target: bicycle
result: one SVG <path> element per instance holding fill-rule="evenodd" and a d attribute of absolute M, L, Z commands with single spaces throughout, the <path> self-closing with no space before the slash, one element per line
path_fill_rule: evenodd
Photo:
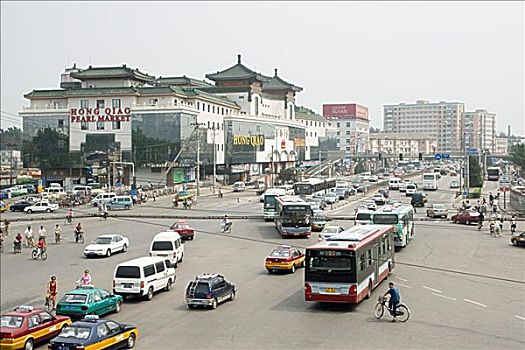
<path fill-rule="evenodd" d="M 65 220 L 64 225 L 69 225 L 73 224 L 73 221 L 71 216 L 66 216 Z"/>
<path fill-rule="evenodd" d="M 55 302 L 54 300 L 49 293 L 47 293 L 45 298 L 45 302 L 44 306 L 47 312 L 52 312 L 55 308 Z"/>
<path fill-rule="evenodd" d="M 386 304 L 388 299 L 381 296 L 378 298 L 378 302 L 375 307 L 374 314 L 377 319 L 380 319 L 384 314 L 384 310 L 387 309 L 391 315 L 395 317 L 393 318 L 401 322 L 405 322 L 409 319 L 410 315 L 410 310 L 405 304 L 399 303 L 396 308 L 396 316 L 393 315 L 392 310 Z"/>
<path fill-rule="evenodd" d="M 231 233 L 232 223 L 230 222 L 226 223 L 225 225 L 225 223 L 221 223 L 221 229 L 222 233 Z"/>
<path fill-rule="evenodd" d="M 36 259 L 41 258 L 42 260 L 46 260 L 47 258 L 47 252 L 44 250 L 39 249 L 41 248 L 33 248 L 32 252 L 31 253 L 32 258 L 36 260 Z"/>
<path fill-rule="evenodd" d="M 77 232 L 78 231 L 73 231 L 73 232 L 75 236 L 75 242 L 83 244 L 84 242 L 84 233 L 83 231 Z"/>

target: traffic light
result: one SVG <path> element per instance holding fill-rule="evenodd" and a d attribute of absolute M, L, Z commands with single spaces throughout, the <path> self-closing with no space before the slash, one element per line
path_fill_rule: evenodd
<path fill-rule="evenodd" d="M 399 160 L 402 161 L 403 159 L 403 155 L 401 152 L 399 155 Z"/>
<path fill-rule="evenodd" d="M 422 161 L 423 159 L 423 154 L 421 153 L 419 153 L 419 161 Z"/>

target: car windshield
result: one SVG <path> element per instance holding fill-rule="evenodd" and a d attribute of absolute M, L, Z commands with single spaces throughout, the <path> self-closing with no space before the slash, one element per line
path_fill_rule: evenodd
<path fill-rule="evenodd" d="M 83 294 L 67 294 L 62 298 L 61 302 L 70 303 L 86 303 L 87 299 L 87 295 Z"/>
<path fill-rule="evenodd" d="M 286 250 L 274 250 L 271 254 L 272 257 L 285 257 L 285 258 L 289 257 L 290 253 L 290 251 Z"/>
<path fill-rule="evenodd" d="M 338 232 L 338 228 L 336 227 L 325 227 L 322 232 L 325 233 L 336 233 Z"/>
<path fill-rule="evenodd" d="M 445 205 L 443 204 L 434 204 L 433 207 L 435 209 L 445 209 Z"/>
<path fill-rule="evenodd" d="M 70 338 L 81 339 L 83 340 L 88 339 L 90 334 L 91 330 L 90 328 L 82 327 L 65 327 L 61 332 L 58 337 Z"/>
<path fill-rule="evenodd" d="M 327 194 L 326 193 L 326 197 L 335 197 L 336 195 L 337 194 L 332 192 Z"/>
<path fill-rule="evenodd" d="M 5 328 L 20 328 L 22 325 L 23 321 L 23 317 L 19 316 L 15 316 L 6 315 L 2 316 L 1 315 L 0 323 L 0 327 Z"/>
<path fill-rule="evenodd" d="M 97 244 L 106 245 L 111 243 L 112 239 L 111 237 L 99 237 L 95 239 L 94 244 Z"/>
<path fill-rule="evenodd" d="M 180 229 L 188 229 L 191 227 L 187 224 L 177 224 L 175 227 L 175 228 Z"/>
<path fill-rule="evenodd" d="M 209 291 L 209 287 L 208 283 L 203 282 L 199 282 L 196 287 L 195 289 L 195 293 L 200 293 L 198 294 L 204 293 L 208 293 Z"/>

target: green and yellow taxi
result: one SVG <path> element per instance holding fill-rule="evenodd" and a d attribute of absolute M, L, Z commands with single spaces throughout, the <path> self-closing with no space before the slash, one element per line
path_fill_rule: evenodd
<path fill-rule="evenodd" d="M 176 193 L 175 197 L 177 200 L 178 201 L 190 200 L 193 198 L 193 194 L 188 191 L 180 191 Z"/>
<path fill-rule="evenodd" d="M 80 349 L 85 350 L 118 349 L 125 348 L 134 348 L 138 334 L 138 330 L 135 326 L 124 324 L 108 319 L 101 319 L 96 315 L 88 315 L 83 319 L 72 324 L 61 331 L 59 335 L 49 342 L 48 347 L 49 350 L 76 350 Z"/>
<path fill-rule="evenodd" d="M 119 295 L 114 295 L 104 289 L 91 286 L 80 286 L 75 289 L 68 292 L 57 302 L 56 315 L 62 315 L 69 316 L 73 318 L 80 318 L 90 314 L 103 315 L 112 312 L 120 312 L 123 297 Z"/>

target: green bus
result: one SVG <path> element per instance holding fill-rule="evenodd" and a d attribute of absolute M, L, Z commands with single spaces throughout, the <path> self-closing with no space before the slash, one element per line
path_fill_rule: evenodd
<path fill-rule="evenodd" d="M 412 206 L 402 205 L 400 206 L 386 206 L 373 212 L 371 218 L 371 223 L 375 224 L 390 225 L 395 226 L 396 230 L 394 238 L 394 246 L 399 247 L 405 247 L 412 238 L 414 234 L 414 210 Z"/>

